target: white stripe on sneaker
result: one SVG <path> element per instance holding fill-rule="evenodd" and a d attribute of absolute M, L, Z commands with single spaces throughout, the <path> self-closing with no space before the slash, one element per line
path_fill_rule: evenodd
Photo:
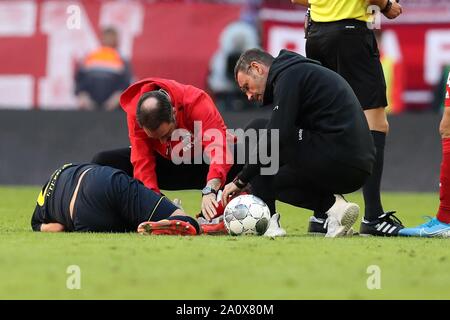
<path fill-rule="evenodd" d="M 377 230 L 380 231 L 386 223 L 387 222 L 383 222 L 382 224 L 378 226 Z"/>
<path fill-rule="evenodd" d="M 387 232 L 390 234 L 398 227 L 394 226 Z"/>
<path fill-rule="evenodd" d="M 388 223 L 384 229 L 381 231 L 384 233 L 388 232 L 386 231 L 392 226 Z"/>

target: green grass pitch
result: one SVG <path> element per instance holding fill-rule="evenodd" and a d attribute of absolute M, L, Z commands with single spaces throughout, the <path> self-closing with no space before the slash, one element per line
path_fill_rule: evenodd
<path fill-rule="evenodd" d="M 306 229 L 310 212 L 282 204 L 278 208 L 282 215 L 282 224 L 289 234 L 286 238 L 269 239 L 262 237 L 207 237 L 147 237 L 136 234 L 49 234 L 31 232 L 29 221 L 38 191 L 38 187 L 0 187 L 0 299 L 292 299 L 450 299 L 450 258 L 450 239 L 370 238 L 357 237 L 334 239 L 306 236 Z M 424 215 L 434 215 L 438 204 L 438 194 L 383 193 L 385 208 L 399 210 L 398 216 L 409 226 L 421 223 Z M 199 205 L 199 193 L 192 191 L 166 193 L 172 198 L 180 197 L 187 212 L 195 213 Z M 65 284 L 69 276 L 66 269 L 71 265 L 78 265 L 81 271 L 81 290 L 69 290 Z M 380 289 L 368 290 L 367 281 L 372 275 L 366 271 L 371 264 L 380 267 Z M 347 198 L 362 205 L 361 194 L 355 193 Z"/>

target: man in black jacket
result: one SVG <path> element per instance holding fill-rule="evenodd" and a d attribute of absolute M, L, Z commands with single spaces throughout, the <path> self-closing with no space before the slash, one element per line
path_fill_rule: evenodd
<path fill-rule="evenodd" d="M 365 118 L 358 100 L 347 82 L 338 74 L 321 66 L 318 62 L 286 50 L 282 50 L 277 58 L 259 49 L 251 49 L 242 54 L 236 65 L 235 77 L 241 89 L 250 100 L 256 100 L 273 108 L 272 115 L 267 125 L 268 131 L 279 130 L 279 159 L 280 167 L 276 175 L 260 175 L 261 164 L 247 164 L 234 181 L 226 186 L 223 193 L 223 200 L 225 204 L 229 196 L 243 188 L 252 179 L 259 176 L 266 183 L 258 183 L 258 188 L 253 188 L 254 194 L 264 200 L 275 215 L 275 200 L 327 214 L 328 218 L 327 237 L 334 237 L 346 235 L 358 217 L 359 208 L 356 204 L 347 202 L 340 194 L 351 193 L 360 188 L 371 174 L 375 156 L 374 144 Z M 267 136 L 261 135 L 255 152 L 271 141 Z M 275 150 L 268 145 L 269 150 Z"/>

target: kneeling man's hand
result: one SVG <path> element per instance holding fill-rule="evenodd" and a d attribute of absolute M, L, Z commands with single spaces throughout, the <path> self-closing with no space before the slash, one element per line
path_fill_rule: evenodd
<path fill-rule="evenodd" d="M 201 211 L 206 219 L 211 220 L 217 213 L 216 209 L 218 206 L 218 204 L 216 200 L 216 195 L 215 193 L 211 193 L 202 197 Z"/>
<path fill-rule="evenodd" d="M 228 203 L 230 197 L 241 190 L 234 182 L 230 182 L 230 183 L 226 185 L 224 189 L 222 194 L 222 198 L 223 206 L 225 207 Z"/>

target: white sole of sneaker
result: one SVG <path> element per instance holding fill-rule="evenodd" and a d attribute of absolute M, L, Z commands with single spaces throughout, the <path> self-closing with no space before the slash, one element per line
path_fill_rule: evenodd
<path fill-rule="evenodd" d="M 325 236 L 326 237 L 341 237 L 347 235 L 347 233 L 356 221 L 358 218 L 360 209 L 358 205 L 353 203 L 348 203 L 346 208 L 345 208 L 341 218 L 340 221 L 340 226 L 335 229 L 332 233 L 328 232 Z"/>
<path fill-rule="evenodd" d="M 355 229 L 351 228 L 350 228 L 344 236 L 349 237 L 355 236 L 359 236 L 359 233 L 353 230 Z M 307 232 L 308 236 L 319 237 L 324 237 L 326 234 L 327 233 L 317 232 Z"/>
<path fill-rule="evenodd" d="M 334 232 L 326 232 L 328 233 L 324 236 L 328 238 L 342 237 L 346 235 L 346 233 L 345 226 L 338 226 L 332 231 Z"/>
<path fill-rule="evenodd" d="M 286 231 L 282 230 L 284 231 L 277 231 L 279 230 L 276 231 L 262 234 L 264 235 L 262 236 L 269 237 L 283 237 L 287 235 Z"/>
<path fill-rule="evenodd" d="M 374 237 L 374 235 L 368 234 L 359 234 L 359 236 L 364 237 Z"/>

